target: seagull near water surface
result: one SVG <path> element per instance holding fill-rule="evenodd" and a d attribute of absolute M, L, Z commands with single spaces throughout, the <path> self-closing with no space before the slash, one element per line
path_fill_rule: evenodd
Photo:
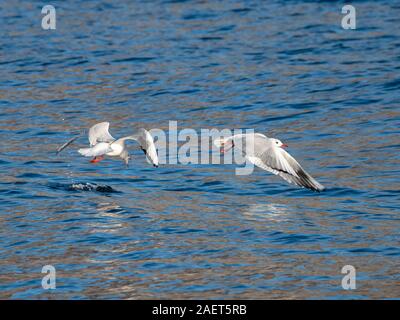
<path fill-rule="evenodd" d="M 224 153 L 234 147 L 241 149 L 247 159 L 254 165 L 281 177 L 288 182 L 304 188 L 319 192 L 323 191 L 325 187 L 317 181 L 308 173 L 301 166 L 289 153 L 284 150 L 287 146 L 279 140 L 274 138 L 270 138 L 260 133 L 252 134 L 238 134 L 226 137 L 215 139 L 213 143 Z M 136 134 L 116 139 L 109 133 L 109 122 L 102 122 L 90 127 L 88 136 L 90 144 L 90 148 L 82 148 L 77 151 L 85 157 L 92 157 L 91 163 L 95 163 L 103 160 L 105 156 L 118 157 L 122 158 L 127 166 L 131 157 L 127 149 L 126 144 L 126 140 L 134 140 L 138 142 L 147 159 L 153 166 L 158 167 L 159 162 L 157 152 L 153 138 L 147 130 L 141 128 Z M 69 140 L 57 149 L 57 154 L 74 142 L 80 135 Z M 253 146 L 248 149 L 245 144 Z"/>
<path fill-rule="evenodd" d="M 263 134 L 257 133 L 252 133 L 248 134 L 238 134 L 227 137 L 215 139 L 213 144 L 220 149 L 223 154 L 236 146 L 239 147 L 249 161 L 256 166 L 279 176 L 288 182 L 295 185 L 319 192 L 323 191 L 325 187 L 317 181 L 301 167 L 301 165 L 288 153 L 283 149 L 289 146 L 274 138 L 269 138 Z M 251 148 L 246 148 L 246 144 L 251 146 Z"/>
<path fill-rule="evenodd" d="M 77 151 L 85 157 L 92 157 L 91 163 L 96 163 L 104 159 L 105 156 L 116 157 L 121 157 L 127 166 L 131 158 L 126 146 L 126 141 L 131 140 L 137 141 L 140 145 L 140 147 L 148 160 L 153 166 L 158 167 L 159 162 L 157 153 L 153 138 L 149 132 L 143 128 L 139 129 L 136 134 L 117 139 L 114 138 L 109 132 L 109 122 L 104 122 L 93 125 L 89 130 L 88 136 L 90 145 L 90 148 L 82 148 Z M 57 149 L 57 155 L 81 136 L 80 135 L 71 139 Z"/>

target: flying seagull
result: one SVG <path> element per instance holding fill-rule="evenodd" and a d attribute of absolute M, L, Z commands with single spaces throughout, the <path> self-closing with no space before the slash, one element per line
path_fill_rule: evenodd
<path fill-rule="evenodd" d="M 153 166 L 158 167 L 159 161 L 155 145 L 151 134 L 146 130 L 142 128 L 134 135 L 128 136 L 122 138 L 116 139 L 109 133 L 109 122 L 104 122 L 93 125 L 89 130 L 88 136 L 90 145 L 90 148 L 82 148 L 77 151 L 85 157 L 94 157 L 90 162 L 95 163 L 104 159 L 104 156 L 119 157 L 123 159 L 127 166 L 131 158 L 126 147 L 126 140 L 134 140 L 138 142 L 142 151 L 144 152 L 148 160 Z M 57 149 L 57 154 L 59 153 L 75 141 L 80 135 L 75 137 L 74 137 L 65 143 Z"/>
<path fill-rule="evenodd" d="M 277 139 L 271 138 L 259 133 L 249 134 L 237 134 L 232 136 L 215 139 L 214 144 L 216 147 L 221 148 L 221 153 L 226 152 L 237 145 L 244 154 L 248 161 L 264 170 L 268 171 L 283 178 L 287 182 L 319 192 L 323 191 L 326 188 L 318 182 L 309 174 L 304 170 L 301 166 L 284 148 L 288 146 Z"/>

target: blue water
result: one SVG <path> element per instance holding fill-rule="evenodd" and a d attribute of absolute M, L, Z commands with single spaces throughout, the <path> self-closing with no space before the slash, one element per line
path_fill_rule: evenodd
<path fill-rule="evenodd" d="M 26 299 L 149 298 L 284 298 L 288 299 L 399 298 L 400 294 L 400 207 L 400 139 L 400 6 L 398 1 L 353 1 L 357 11 L 357 30 L 343 30 L 340 26 L 342 1 L 273 1 L 51 1 L 57 11 L 57 30 L 41 30 L 41 1 L 2 2 L 0 12 L 0 231 L 0 298 Z M 234 165 L 197 165 L 165 164 L 156 169 L 148 165 L 140 151 L 133 150 L 134 161 L 128 169 L 119 161 L 108 159 L 94 165 L 76 153 L 76 149 L 87 144 L 86 138 L 57 157 L 54 150 L 79 131 L 105 120 L 111 121 L 111 132 L 118 137 L 140 127 L 167 129 L 169 120 L 178 121 L 178 128 L 249 128 L 278 138 L 290 145 L 289 152 L 328 189 L 320 194 L 286 184 L 283 180 L 259 169 L 249 176 L 236 176 Z M 50 264 L 56 268 L 57 289 L 49 291 L 41 289 L 42 267 Z M 341 286 L 343 265 L 353 265 L 357 272 L 357 289 L 346 291 Z"/>

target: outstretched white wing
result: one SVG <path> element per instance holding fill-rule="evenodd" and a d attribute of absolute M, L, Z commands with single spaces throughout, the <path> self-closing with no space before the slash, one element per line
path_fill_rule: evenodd
<path fill-rule="evenodd" d="M 257 156 L 248 156 L 249 161 L 255 165 L 276 175 L 278 175 L 288 182 L 306 188 L 316 191 L 323 191 L 325 188 L 303 169 L 301 166 L 291 155 L 281 148 L 274 148 L 272 147 L 267 149 L 261 154 Z"/>
<path fill-rule="evenodd" d="M 109 143 L 114 141 L 115 140 L 111 135 L 109 132 L 109 122 L 103 122 L 95 125 L 90 128 L 88 133 L 89 141 L 91 146 L 94 146 L 98 143 L 103 142 L 107 142 Z"/>
<path fill-rule="evenodd" d="M 133 140 L 137 141 L 140 145 L 141 148 L 145 154 L 148 161 L 156 167 L 158 167 L 159 163 L 159 161 L 155 144 L 153 138 L 150 133 L 146 130 L 142 128 L 134 135 L 133 135 L 121 138 L 115 141 L 114 143 L 124 145 L 125 141 L 128 140 Z"/>

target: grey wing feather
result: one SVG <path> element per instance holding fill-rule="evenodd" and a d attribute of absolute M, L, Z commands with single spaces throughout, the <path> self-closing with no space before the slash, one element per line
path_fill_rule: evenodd
<path fill-rule="evenodd" d="M 260 155 L 255 157 L 249 157 L 249 160 L 261 168 L 281 177 L 285 180 L 290 183 L 316 191 L 321 191 L 325 189 L 325 188 L 303 169 L 299 163 L 288 153 L 285 150 L 276 148 L 269 148 Z"/>
<path fill-rule="evenodd" d="M 56 155 L 57 155 L 71 144 L 82 135 L 77 135 L 79 136 L 76 136 L 72 138 L 62 145 L 56 150 Z"/>
<path fill-rule="evenodd" d="M 158 167 L 159 161 L 157 152 L 155 144 L 153 138 L 150 133 L 146 130 L 142 128 L 138 130 L 138 140 L 142 148 L 145 153 L 146 157 L 150 163 L 151 163 L 155 166 Z"/>

